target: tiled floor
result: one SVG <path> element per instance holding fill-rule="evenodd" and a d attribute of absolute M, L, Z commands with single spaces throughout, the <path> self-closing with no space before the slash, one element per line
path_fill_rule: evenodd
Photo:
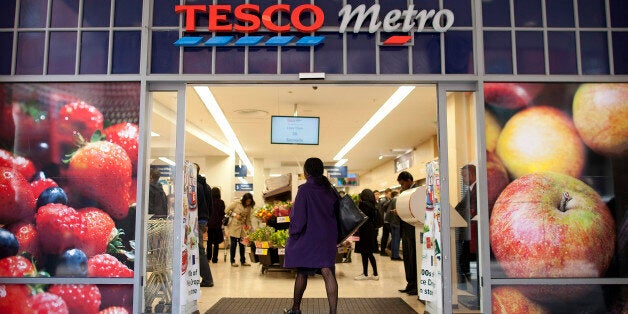
<path fill-rule="evenodd" d="M 198 308 L 201 314 L 205 312 L 223 297 L 276 298 L 291 298 L 293 292 L 294 276 L 291 272 L 277 271 L 270 270 L 262 274 L 260 264 L 254 264 L 250 267 L 231 267 L 228 256 L 226 263 L 223 259 L 223 253 L 221 249 L 219 263 L 210 265 L 214 279 L 214 287 L 201 289 L 201 296 L 198 302 Z M 362 272 L 361 258 L 359 254 L 353 253 L 352 262 L 336 264 L 336 270 L 339 287 L 339 298 L 401 298 L 411 307 L 419 313 L 423 313 L 424 307 L 417 298 L 397 291 L 405 287 L 405 276 L 402 261 L 392 261 L 387 257 L 376 254 L 376 259 L 380 277 L 378 281 L 369 280 L 356 282 L 353 278 Z M 326 294 L 322 277 L 317 276 L 309 279 L 304 298 L 325 298 Z"/>

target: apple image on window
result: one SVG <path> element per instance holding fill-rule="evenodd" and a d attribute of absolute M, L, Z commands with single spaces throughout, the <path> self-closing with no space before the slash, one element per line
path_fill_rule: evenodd
<path fill-rule="evenodd" d="M 616 236 L 614 220 L 607 206 L 593 189 L 580 180 L 563 174 L 546 172 L 525 175 L 512 182 L 502 191 L 493 208 L 489 222 L 490 244 L 495 257 L 508 277 L 514 278 L 597 277 L 603 276 L 609 266 L 614 253 Z"/>

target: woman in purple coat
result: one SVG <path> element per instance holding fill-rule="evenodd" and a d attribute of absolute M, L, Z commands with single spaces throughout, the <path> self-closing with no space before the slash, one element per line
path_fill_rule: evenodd
<path fill-rule="evenodd" d="M 302 297 L 307 285 L 307 278 L 319 270 L 324 279 L 330 309 L 330 313 L 336 313 L 338 294 L 338 287 L 335 275 L 335 260 L 337 249 L 337 223 L 334 209 L 338 199 L 329 181 L 323 174 L 324 169 L 323 162 L 317 158 L 308 158 L 304 165 L 304 171 L 307 182 L 299 187 L 290 215 L 289 237 L 286 245 L 284 267 L 289 268 L 297 268 L 297 274 L 295 282 L 293 304 L 291 310 L 285 310 L 286 313 L 301 313 L 300 308 Z"/>

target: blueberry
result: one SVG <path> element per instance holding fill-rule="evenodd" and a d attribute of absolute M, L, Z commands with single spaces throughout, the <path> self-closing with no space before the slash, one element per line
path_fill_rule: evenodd
<path fill-rule="evenodd" d="M 59 258 L 56 268 L 55 272 L 55 276 L 64 277 L 87 277 L 88 269 L 88 261 L 87 257 L 83 251 L 79 249 L 69 249 L 62 254 Z"/>
<path fill-rule="evenodd" d="M 7 230 L 0 228 L 0 259 L 10 256 L 13 256 L 17 254 L 19 249 L 19 244 L 16 237 L 12 233 Z"/>
<path fill-rule="evenodd" d="M 38 208 L 47 204 L 54 203 L 60 204 L 67 205 L 68 199 L 66 194 L 61 187 L 50 187 L 43 191 L 38 197 L 36 207 Z"/>

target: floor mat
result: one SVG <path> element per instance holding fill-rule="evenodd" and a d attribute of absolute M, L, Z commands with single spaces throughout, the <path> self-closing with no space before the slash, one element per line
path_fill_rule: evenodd
<path fill-rule="evenodd" d="M 290 307 L 292 303 L 292 299 L 288 298 L 222 298 L 205 313 L 263 313 L 283 313 L 283 310 Z M 338 313 L 393 313 L 397 314 L 410 313 L 418 313 L 400 298 L 340 298 L 338 304 Z M 326 298 L 307 298 L 302 300 L 301 309 L 304 314 L 320 313 L 324 314 L 329 312 L 329 306 Z"/>

